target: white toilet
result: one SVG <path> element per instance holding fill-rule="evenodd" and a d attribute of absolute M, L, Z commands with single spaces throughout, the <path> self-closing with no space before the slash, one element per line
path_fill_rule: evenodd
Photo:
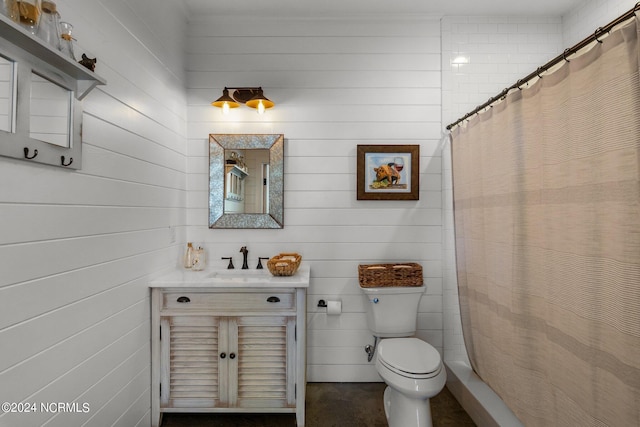
<path fill-rule="evenodd" d="M 431 427 L 432 423 L 429 399 L 439 393 L 444 387 L 446 380 L 446 372 L 439 353 L 433 346 L 419 339 L 411 337 L 415 334 L 419 301 L 425 289 L 424 285 L 419 287 L 385 287 L 369 288 L 361 287 L 369 302 L 367 306 L 367 319 L 368 327 L 376 338 L 382 338 L 373 351 L 377 353 L 376 360 L 376 369 L 387 385 L 384 394 L 384 407 L 389 427 Z"/>

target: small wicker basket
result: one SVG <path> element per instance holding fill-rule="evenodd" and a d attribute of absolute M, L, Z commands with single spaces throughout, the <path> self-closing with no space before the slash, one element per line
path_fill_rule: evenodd
<path fill-rule="evenodd" d="M 282 253 L 275 256 L 268 260 L 267 266 L 272 275 L 277 276 L 291 276 L 295 274 L 301 262 L 302 256 L 296 253 Z"/>
<path fill-rule="evenodd" d="M 364 288 L 379 287 L 417 287 L 423 285 L 422 266 L 416 263 L 404 263 L 402 264 L 382 264 L 360 265 L 358 267 L 360 286 Z"/>

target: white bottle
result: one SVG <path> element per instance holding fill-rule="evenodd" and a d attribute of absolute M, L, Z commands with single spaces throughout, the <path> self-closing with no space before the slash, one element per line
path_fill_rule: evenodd
<path fill-rule="evenodd" d="M 187 249 L 184 258 L 184 267 L 187 268 L 191 268 L 193 264 L 193 257 L 194 249 L 191 242 L 188 242 L 187 247 Z"/>

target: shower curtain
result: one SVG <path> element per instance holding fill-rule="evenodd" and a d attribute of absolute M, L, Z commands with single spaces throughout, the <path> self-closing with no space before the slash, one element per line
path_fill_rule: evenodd
<path fill-rule="evenodd" d="M 461 312 L 465 342 L 473 369 L 505 402 L 526 426 L 640 426 L 640 91 L 638 43 L 638 21 L 634 18 L 525 86 L 512 91 L 504 99 L 451 131 L 456 251 Z"/>

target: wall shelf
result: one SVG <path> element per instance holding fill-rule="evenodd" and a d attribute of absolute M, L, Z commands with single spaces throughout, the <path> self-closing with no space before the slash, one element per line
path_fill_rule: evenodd
<path fill-rule="evenodd" d="M 0 37 L 52 67 L 52 68 L 76 81 L 76 99 L 82 100 L 96 85 L 105 85 L 106 81 L 95 73 L 48 46 L 45 42 L 34 36 L 4 15 L 0 13 Z"/>
<path fill-rule="evenodd" d="M 0 117 L 0 155 L 30 162 L 47 164 L 68 169 L 82 169 L 82 143 L 81 139 L 82 113 L 82 99 L 98 85 L 106 85 L 106 80 L 32 34 L 5 15 L 0 14 L 0 70 L 2 87 L 0 101 L 2 105 Z"/>
<path fill-rule="evenodd" d="M 226 200 L 240 201 L 244 200 L 245 186 L 243 181 L 248 175 L 246 168 L 242 168 L 234 164 L 228 164 L 224 166 L 226 170 L 225 181 L 225 196 Z"/>

